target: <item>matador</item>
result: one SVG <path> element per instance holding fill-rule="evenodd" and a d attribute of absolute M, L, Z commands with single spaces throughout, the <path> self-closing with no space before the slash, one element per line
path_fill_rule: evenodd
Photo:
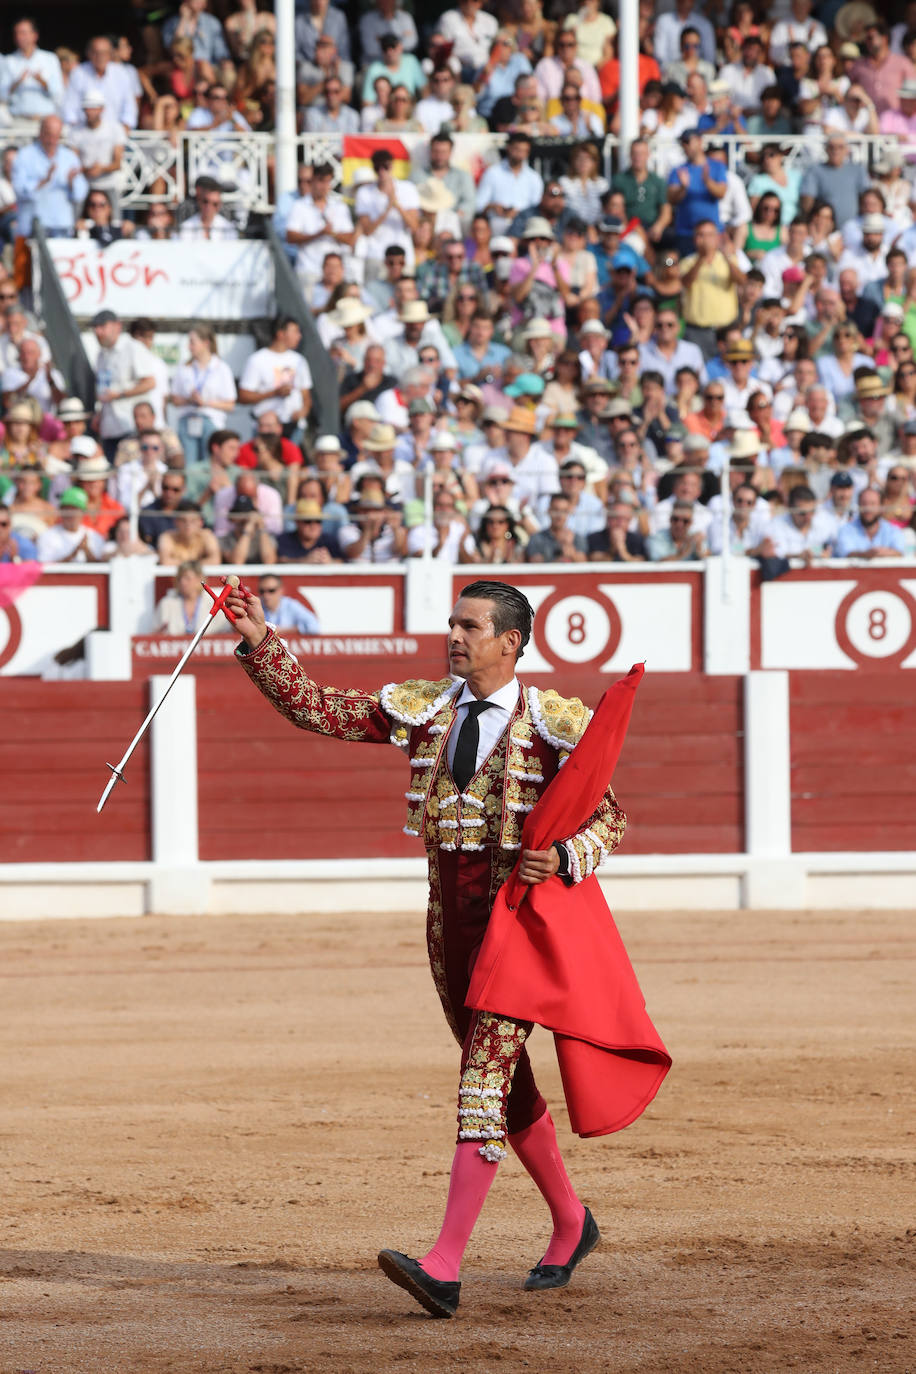
<path fill-rule="evenodd" d="M 554 691 L 522 686 L 515 665 L 530 636 L 533 612 L 524 595 L 509 584 L 479 580 L 464 588 L 450 618 L 447 646 L 450 676 L 436 682 L 411 680 L 372 692 L 318 686 L 304 672 L 265 620 L 258 598 L 240 588 L 227 599 L 243 641 L 236 652 L 241 666 L 269 702 L 297 727 L 345 741 L 391 743 L 406 752 L 410 768 L 405 831 L 422 839 L 428 856 L 429 890 L 427 940 L 431 973 L 448 1023 L 461 1048 L 456 1145 L 443 1224 L 434 1246 L 418 1259 L 390 1249 L 378 1255 L 382 1271 L 436 1317 L 453 1317 L 459 1305 L 461 1259 L 500 1162 L 511 1147 L 539 1189 L 550 1211 L 553 1229 L 547 1248 L 524 1281 L 525 1290 L 542 1291 L 567 1285 L 576 1266 L 595 1248 L 601 1236 L 590 1211 L 578 1198 L 565 1169 L 549 1109 L 536 1085 L 525 1044 L 534 1023 L 465 1005 L 470 983 L 497 892 L 517 863 L 521 882 L 537 886 L 558 875 L 568 886 L 583 881 L 620 842 L 626 821 L 609 785 L 587 824 L 574 834 L 558 834 L 548 849 L 521 851 L 523 821 L 578 744 L 591 714 L 578 699 L 563 699 Z"/>

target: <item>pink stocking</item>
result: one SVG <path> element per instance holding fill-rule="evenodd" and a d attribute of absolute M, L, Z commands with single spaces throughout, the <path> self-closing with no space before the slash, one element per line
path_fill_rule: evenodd
<path fill-rule="evenodd" d="M 551 1265 L 566 1265 L 580 1240 L 585 1215 L 585 1211 L 569 1180 L 558 1147 L 554 1124 L 548 1110 L 534 1124 L 515 1134 L 509 1135 L 508 1141 L 539 1189 L 550 1210 L 554 1229 L 547 1251 L 540 1262 Z"/>
<path fill-rule="evenodd" d="M 462 1141 L 457 1144 L 452 1166 L 445 1216 L 439 1236 L 433 1248 L 418 1261 L 426 1273 L 438 1280 L 453 1281 L 458 1279 L 461 1261 L 471 1234 L 496 1173 L 497 1164 L 481 1156 L 479 1141 Z"/>

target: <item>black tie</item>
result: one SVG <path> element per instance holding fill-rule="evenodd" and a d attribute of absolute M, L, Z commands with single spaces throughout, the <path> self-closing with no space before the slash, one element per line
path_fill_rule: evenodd
<path fill-rule="evenodd" d="M 452 769 L 453 778 L 460 792 L 463 792 L 477 771 L 477 754 L 479 743 L 479 715 L 494 703 L 487 701 L 474 701 L 469 703 L 458 736 Z"/>

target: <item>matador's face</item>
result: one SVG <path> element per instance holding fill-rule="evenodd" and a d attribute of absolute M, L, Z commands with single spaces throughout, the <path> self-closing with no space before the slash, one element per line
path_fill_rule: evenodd
<path fill-rule="evenodd" d="M 450 670 L 454 675 L 466 679 L 478 673 L 484 673 L 500 664 L 507 653 L 515 653 L 506 645 L 506 635 L 495 635 L 492 603 L 486 599 L 460 598 L 455 607 L 449 621 L 448 648 Z"/>

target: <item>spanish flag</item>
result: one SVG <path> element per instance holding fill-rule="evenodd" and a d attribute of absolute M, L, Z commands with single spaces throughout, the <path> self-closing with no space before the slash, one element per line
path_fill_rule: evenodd
<path fill-rule="evenodd" d="M 359 135 L 357 136 L 344 136 L 342 154 L 342 183 L 346 188 L 352 185 L 355 173 L 359 169 L 367 169 L 371 171 L 371 154 L 380 149 L 386 149 L 391 152 L 394 159 L 392 170 L 394 177 L 407 180 L 410 170 L 410 154 L 404 143 L 398 139 L 381 135 Z"/>

